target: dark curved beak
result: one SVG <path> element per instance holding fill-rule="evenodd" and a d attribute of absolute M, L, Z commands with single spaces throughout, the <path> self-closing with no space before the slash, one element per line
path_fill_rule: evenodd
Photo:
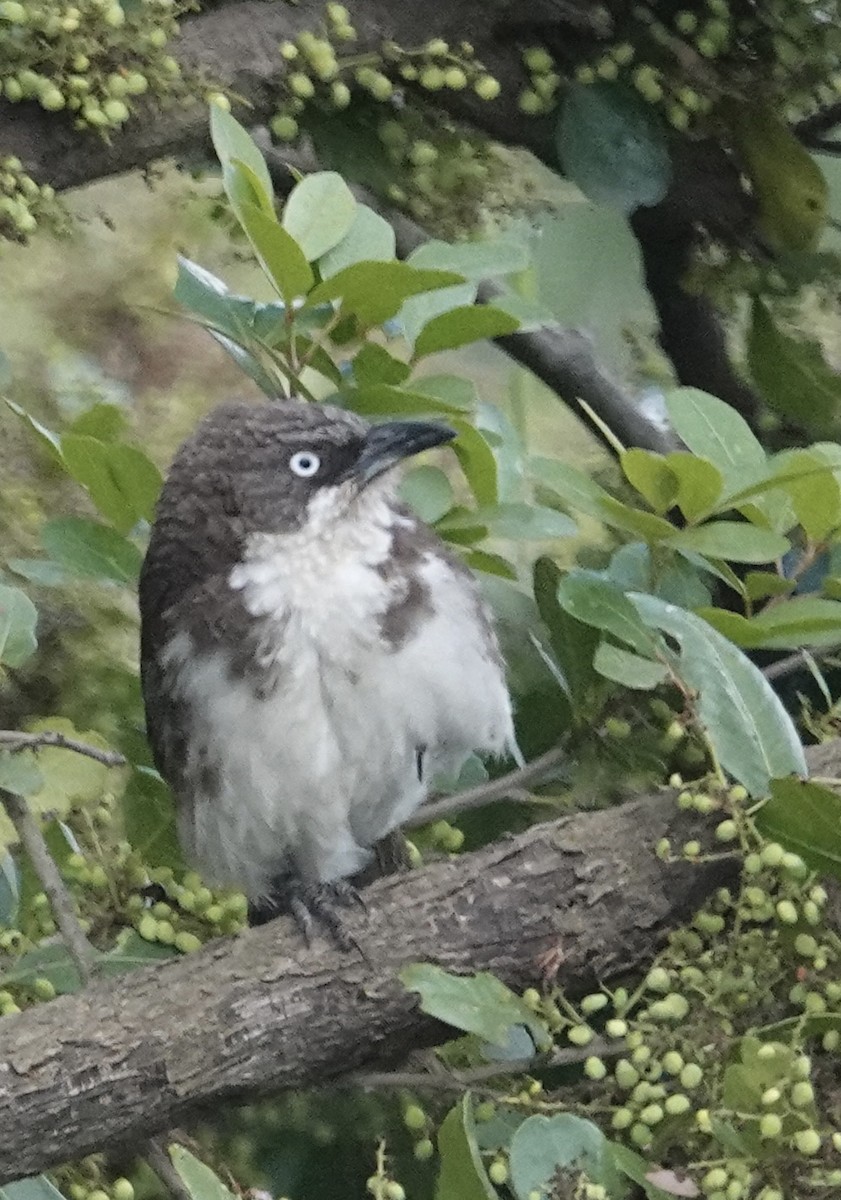
<path fill-rule="evenodd" d="M 366 436 L 360 456 L 348 473 L 363 482 L 367 483 L 397 463 L 422 451 L 448 442 L 456 437 L 456 432 L 445 425 L 433 422 L 396 421 L 373 426 Z"/>

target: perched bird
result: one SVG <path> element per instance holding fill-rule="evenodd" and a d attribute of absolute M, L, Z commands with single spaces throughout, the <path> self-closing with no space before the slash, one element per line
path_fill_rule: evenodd
<path fill-rule="evenodd" d="M 407 420 L 375 425 L 338 408 L 292 401 L 261 404 L 227 403 L 209 414 L 177 452 L 161 494 L 140 581 L 142 683 L 149 736 L 156 765 L 175 793 L 182 847 L 211 883 L 242 888 L 258 920 L 290 909 L 309 932 L 309 913 L 329 921 L 348 879 L 367 865 L 373 845 L 420 806 L 436 775 L 456 773 L 471 751 L 517 755 L 504 669 L 492 625 L 470 573 L 432 531 L 396 500 L 395 463 L 455 436 L 444 425 Z"/>

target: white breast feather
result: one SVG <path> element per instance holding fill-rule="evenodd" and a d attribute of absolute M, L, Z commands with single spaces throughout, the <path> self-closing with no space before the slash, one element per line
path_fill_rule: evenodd
<path fill-rule="evenodd" d="M 185 633 L 170 641 L 165 658 L 200 728 L 194 751 L 204 742 L 220 771 L 221 798 L 194 796 L 195 819 L 185 817 L 182 833 L 198 864 L 217 882 L 238 884 L 253 898 L 265 894 L 288 849 L 304 879 L 324 882 L 354 873 L 369 860 L 369 847 L 421 805 L 433 774 L 456 772 L 472 750 L 501 755 L 515 746 L 509 698 L 501 670 L 488 654 L 472 587 L 440 558 L 428 555 L 421 569 L 435 608 L 394 652 L 380 637 L 377 617 L 387 610 L 396 586 L 375 569 L 389 553 L 393 520 L 405 521 L 374 493 L 368 522 L 337 522 L 333 537 L 294 539 L 296 535 L 263 535 L 258 554 L 232 570 L 229 585 L 241 590 L 247 610 L 257 617 L 278 617 L 279 688 L 267 699 L 258 699 L 248 684 L 230 674 L 225 652 L 196 655 Z M 417 747 L 425 747 L 423 783 L 417 779 Z"/>

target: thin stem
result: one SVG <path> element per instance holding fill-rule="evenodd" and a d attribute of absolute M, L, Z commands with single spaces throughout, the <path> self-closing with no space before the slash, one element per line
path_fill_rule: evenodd
<path fill-rule="evenodd" d="M 76 915 L 71 897 L 50 854 L 42 833 L 24 798 L 10 792 L 0 789 L 0 800 L 14 826 L 44 891 L 49 900 L 56 923 L 83 982 L 88 984 L 96 970 L 96 951 L 87 939 Z"/>
<path fill-rule="evenodd" d="M 449 815 L 485 805 L 490 802 L 515 796 L 519 801 L 527 784 L 533 784 L 564 760 L 565 752 L 564 747 L 556 746 L 523 767 L 517 769 L 502 777 L 429 803 L 423 806 L 404 824 L 404 828 L 414 828 Z M 532 800 L 530 794 L 527 799 Z"/>
<path fill-rule="evenodd" d="M 593 1055 L 612 1056 L 624 1052 L 621 1045 L 612 1046 L 601 1042 L 594 1042 L 586 1047 L 558 1050 L 548 1058 L 535 1055 L 529 1058 L 488 1063 L 456 1072 L 362 1072 L 351 1075 L 344 1081 L 347 1085 L 369 1089 L 433 1089 L 458 1090 L 499 1077 L 509 1076 L 537 1069 L 547 1069 L 582 1062 Z"/>
<path fill-rule="evenodd" d="M 150 1139 L 145 1143 L 144 1156 L 148 1164 L 161 1181 L 167 1186 L 176 1200 L 193 1200 L 192 1195 L 183 1182 L 172 1162 L 164 1142 L 158 1139 Z"/>
<path fill-rule="evenodd" d="M 56 747 L 69 750 L 92 759 L 110 767 L 114 767 L 126 765 L 127 759 L 118 752 L 100 748 L 67 736 L 60 732 L 47 730 L 36 733 L 28 733 L 11 730 L 0 730 L 0 748 L 5 748 L 14 753 L 27 749 L 38 749 L 44 747 Z"/>

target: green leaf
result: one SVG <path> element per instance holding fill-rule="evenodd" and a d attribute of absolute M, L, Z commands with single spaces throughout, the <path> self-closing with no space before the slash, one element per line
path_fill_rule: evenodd
<path fill-rule="evenodd" d="M 168 1148 L 171 1160 L 186 1189 L 193 1200 L 237 1200 L 236 1196 L 223 1182 L 213 1170 L 198 1159 L 183 1146 L 174 1142 Z"/>
<path fill-rule="evenodd" d="M 655 660 L 663 652 L 660 639 L 653 635 L 633 604 L 615 584 L 593 573 L 582 571 L 572 571 L 561 580 L 558 589 L 558 600 L 562 608 L 577 620 L 608 633 L 644 657 Z"/>
<path fill-rule="evenodd" d="M 406 989 L 419 992 L 422 1011 L 448 1024 L 499 1046 L 505 1046 L 511 1026 L 521 1025 L 527 1028 L 539 1048 L 547 1046 L 548 1035 L 544 1026 L 520 998 L 494 976 L 486 972 L 468 976 L 455 976 L 432 964 L 416 963 L 404 967 L 398 975 Z"/>
<path fill-rule="evenodd" d="M 338 245 L 348 234 L 356 218 L 357 203 L 351 191 L 340 175 L 330 170 L 305 176 L 291 191 L 282 213 L 282 225 L 298 244 L 309 262 L 314 261 Z"/>
<path fill-rule="evenodd" d="M 712 521 L 702 525 L 675 532 L 665 543 L 675 549 L 688 550 L 708 557 L 724 559 L 733 562 L 762 563 L 782 558 L 791 547 L 787 538 L 771 530 L 763 529 L 751 524 L 732 521 Z"/>
<path fill-rule="evenodd" d="M 723 490 L 724 482 L 721 472 L 707 459 L 683 452 L 674 452 L 666 456 L 665 461 L 676 478 L 678 487 L 675 502 L 687 520 L 693 522 L 713 510 Z"/>
<path fill-rule="evenodd" d="M 413 352 L 413 362 L 429 354 L 459 348 L 477 341 L 494 338 L 515 332 L 519 327 L 519 322 L 512 315 L 488 305 L 457 307 L 432 318 L 422 329 L 415 340 Z"/>
<path fill-rule="evenodd" d="M 652 1165 L 637 1152 L 626 1146 L 612 1142 L 607 1142 L 607 1151 L 616 1169 L 643 1189 L 647 1200 L 674 1200 L 675 1192 L 666 1192 L 648 1181 L 647 1177 L 653 1170 Z M 684 1193 L 689 1196 L 696 1193 Z"/>
<path fill-rule="evenodd" d="M 143 452 L 122 443 L 104 443 L 93 437 L 75 434 L 65 434 L 61 440 L 61 450 L 67 470 L 86 490 L 102 515 L 122 534 L 128 533 L 140 519 L 152 521 L 156 502 L 162 483 L 162 478 L 157 468 Z"/>
<path fill-rule="evenodd" d="M 600 675 L 623 686 L 636 690 L 652 690 L 664 682 L 670 674 L 666 666 L 616 646 L 609 642 L 603 640 L 597 647 L 593 660 L 593 666 Z"/>
<path fill-rule="evenodd" d="M 24 420 L 36 434 L 42 447 L 53 461 L 60 463 L 62 461 L 59 437 L 36 419 L 22 407 L 9 399 L 5 399 L 6 404 L 13 412 Z"/>
<path fill-rule="evenodd" d="M 665 126 L 658 112 L 631 89 L 621 83 L 599 83 L 588 85 L 573 83 L 563 100 L 555 134 L 558 153 L 565 175 L 572 179 L 590 200 L 615 208 L 629 216 L 637 207 L 654 205 L 664 198 L 672 179 L 672 169 Z"/>
<path fill-rule="evenodd" d="M 433 239 L 416 248 L 410 255 L 407 261 L 417 267 L 456 270 L 466 278 L 477 282 L 526 270 L 532 261 L 527 241 L 512 237 L 502 237 L 498 239 L 451 243 Z"/>
<path fill-rule="evenodd" d="M 56 562 L 76 577 L 106 579 L 125 584 L 134 583 L 138 577 L 142 560 L 141 552 L 134 544 L 111 528 L 84 518 L 69 517 L 54 519 L 46 523 L 42 530 L 42 543 L 47 554 Z"/>
<path fill-rule="evenodd" d="M 472 305 L 475 301 L 478 289 L 475 283 L 467 282 L 428 291 L 408 297 L 402 305 L 397 316 L 397 322 L 402 328 L 406 340 L 411 346 L 420 332 L 434 317 L 466 305 Z"/>
<path fill-rule="evenodd" d="M 575 524 L 565 515 L 553 509 L 527 503 L 508 503 L 485 506 L 460 513 L 455 511 L 444 519 L 439 526 L 439 531 L 448 534 L 481 526 L 485 528 L 488 535 L 511 540 L 551 540 L 573 536 L 578 532 Z"/>
<path fill-rule="evenodd" d="M 771 779 L 792 773 L 807 775 L 805 755 L 792 721 L 768 682 L 753 663 L 701 618 L 651 596 L 633 595 L 633 602 L 646 624 L 677 640 L 681 648 L 678 671 L 687 686 L 698 693 L 698 713 L 722 765 L 755 796 L 766 795 Z"/>
<path fill-rule="evenodd" d="M 40 790 L 43 782 L 35 755 L 30 751 L 10 752 L 3 749 L 0 753 L 0 789 L 25 797 Z"/>
<path fill-rule="evenodd" d="M 512 1188 L 518 1200 L 532 1200 L 534 1192 L 544 1199 L 556 1193 L 553 1183 L 558 1172 L 579 1173 L 583 1171 L 595 1182 L 600 1182 L 606 1143 L 604 1135 L 592 1122 L 572 1114 L 560 1113 L 550 1117 L 540 1115 L 530 1116 L 514 1131 L 509 1150 L 509 1160 Z"/>
<path fill-rule="evenodd" d="M 435 1192 L 435 1200 L 497 1200 L 498 1194 L 488 1178 L 477 1143 L 470 1094 L 466 1092 L 461 1100 L 446 1116 L 440 1127 L 437 1140 L 441 1164 Z"/>
<path fill-rule="evenodd" d="M 126 425 L 126 414 L 124 409 L 116 404 L 100 402 L 80 414 L 69 426 L 69 432 L 93 437 L 103 442 L 114 442 L 123 435 Z"/>
<path fill-rule="evenodd" d="M 0 1187 L 0 1200 L 65 1200 L 62 1194 L 43 1174 L 35 1177 L 29 1177 L 16 1182 L 8 1183 Z"/>
<path fill-rule="evenodd" d="M 280 379 L 275 377 L 267 371 L 253 353 L 223 333 L 212 329 L 208 331 L 213 339 L 225 350 L 247 376 L 252 379 L 266 396 L 273 399 L 282 391 Z"/>
<path fill-rule="evenodd" d="M 499 577 L 508 580 L 517 580 L 518 576 L 516 568 L 506 559 L 500 555 L 481 550 L 467 550 L 463 555 L 464 561 L 472 570 Z"/>
<path fill-rule="evenodd" d="M 434 397 L 429 389 L 420 392 L 412 383 L 412 390 L 383 384 L 370 385 L 356 389 L 344 389 L 343 398 L 349 407 L 354 411 L 363 415 L 429 415 L 462 413 L 464 409 L 448 401 Z"/>
<path fill-rule="evenodd" d="M 68 581 L 67 573 L 59 565 L 48 560 L 28 559 L 9 559 L 6 564 L 9 570 L 30 582 L 46 587 L 62 586 L 66 585 Z"/>
<path fill-rule="evenodd" d="M 235 160 L 239 160 L 249 168 L 259 185 L 260 206 L 273 213 L 273 190 L 270 175 L 262 154 L 253 140 L 243 127 L 233 116 L 216 105 L 210 105 L 210 125 L 212 141 L 217 155 L 223 168 Z"/>
<path fill-rule="evenodd" d="M 767 473 L 767 458 L 761 445 L 745 421 L 731 406 L 701 390 L 693 388 L 677 388 L 666 392 L 665 401 L 670 419 L 677 433 L 692 453 L 711 462 L 719 470 L 728 488 L 741 487 L 755 482 Z"/>
<path fill-rule="evenodd" d="M 401 500 L 412 508 L 422 520 L 429 524 L 436 522 L 454 506 L 454 496 L 451 484 L 446 474 L 438 468 L 424 464 L 409 471 L 401 478 L 400 491 Z"/>
<path fill-rule="evenodd" d="M 821 541 L 841 523 L 841 489 L 831 466 L 821 454 L 795 450 L 782 453 L 774 458 L 774 472 L 786 477 L 798 471 L 803 471 L 788 479 L 784 489 L 791 499 L 795 515 L 809 538 L 815 541 Z"/>
<path fill-rule="evenodd" d="M 143 938 L 133 929 L 123 929 L 120 934 L 114 947 L 106 953 L 101 955 L 98 965 L 98 971 L 107 976 L 116 976 L 158 962 L 178 956 L 180 952 L 173 947 L 158 942 L 150 943 Z"/>
<path fill-rule="evenodd" d="M 66 813 L 72 804 L 89 803 L 99 800 L 104 792 L 114 790 L 121 777 L 121 772 L 89 757 L 58 746 L 44 746 L 39 749 L 37 759 L 42 784 L 31 796 L 33 807 L 42 812 Z M 51 717 L 29 723 L 29 733 L 58 733 L 104 750 L 109 749 L 106 740 L 94 730 L 78 730 L 68 718 Z"/>
<path fill-rule="evenodd" d="M 347 266 L 360 261 L 392 261 L 395 256 L 396 240 L 394 231 L 387 221 L 366 205 L 357 203 L 353 221 L 344 237 L 319 259 L 319 273 L 324 280 Z"/>
<path fill-rule="evenodd" d="M 518 333 L 531 332 L 550 326 L 558 326 L 558 320 L 554 313 L 544 304 L 525 296 L 508 291 L 495 294 L 493 298 L 494 306 L 515 318 L 519 324 Z"/>
<path fill-rule="evenodd" d="M 804 428 L 815 430 L 826 429 L 837 414 L 841 400 L 841 376 L 826 362 L 821 345 L 817 341 L 792 337 L 775 326 L 767 307 L 758 297 L 753 300 L 752 321 L 747 347 L 749 368 L 768 405 L 783 417 Z"/>
<path fill-rule="evenodd" d="M 243 203 L 241 211 L 241 222 L 264 272 L 287 304 L 291 305 L 298 298 L 306 295 L 315 280 L 312 271 L 299 244 L 273 217 L 269 217 L 253 204 Z"/>
<path fill-rule="evenodd" d="M 391 355 L 384 347 L 370 341 L 363 345 L 352 360 L 353 375 L 360 388 L 381 383 L 392 385 L 400 385 L 407 379 L 411 371 L 409 366 Z"/>
<path fill-rule="evenodd" d="M 756 818 L 757 826 L 765 836 L 780 842 L 788 849 L 799 854 L 811 868 L 841 878 L 841 798 L 827 787 L 795 778 L 776 778 L 771 781 L 771 797 L 758 812 Z"/>
<path fill-rule="evenodd" d="M 412 381 L 411 387 L 415 393 L 430 397 L 447 405 L 454 412 L 474 413 L 477 407 L 477 396 L 476 387 L 473 381 L 458 376 L 448 375 L 429 375 Z"/>
<path fill-rule="evenodd" d="M 530 462 L 530 472 L 539 483 L 550 490 L 562 501 L 564 505 L 596 518 L 609 527 L 632 533 L 646 541 L 657 542 L 667 539 L 675 532 L 674 526 L 662 517 L 635 509 L 616 500 L 585 473 L 567 463 L 543 458 L 532 458 Z"/>
<path fill-rule="evenodd" d="M 655 511 L 662 514 L 672 506 L 678 493 L 678 480 L 662 455 L 636 448 L 623 451 L 620 455 L 620 464 L 625 475 L 631 485 L 638 491 Z"/>
<path fill-rule="evenodd" d="M 18 667 L 37 649 L 37 641 L 35 633 L 38 617 L 37 610 L 25 593 L 18 588 L 0 585 L 0 663 L 10 667 Z"/>
<path fill-rule="evenodd" d="M 174 870 L 183 869 L 184 861 L 177 832 L 175 806 L 171 793 L 157 772 L 148 767 L 138 767 L 132 773 L 125 790 L 121 806 L 127 839 L 151 867 L 168 867 Z"/>
<path fill-rule="evenodd" d="M 796 580 L 785 578 L 773 572 L 746 572 L 743 581 L 747 597 L 754 603 L 768 598 L 790 594 L 796 588 Z"/>
<path fill-rule="evenodd" d="M 741 647 L 751 649 L 795 649 L 841 645 L 841 602 L 812 596 L 793 597 L 793 598 L 762 611 L 754 617 L 747 618 L 719 609 L 700 609 L 699 614 Z"/>
<path fill-rule="evenodd" d="M 12 984 L 31 985 L 36 978 L 43 977 L 50 981 L 59 995 L 70 994 L 80 990 L 83 984 L 77 968 L 65 944 L 42 943 L 12 961 L 8 969 L 0 974 L 0 985 L 5 986 Z"/>
<path fill-rule="evenodd" d="M 548 632 L 550 644 L 559 668 L 563 689 L 571 701 L 576 717 L 593 709 L 598 694 L 598 680 L 594 671 L 593 659 L 599 636 L 590 625 L 578 621 L 562 608 L 558 601 L 558 588 L 562 574 L 555 561 L 543 555 L 535 563 L 533 571 L 533 587 L 535 599 L 541 619 Z"/>
<path fill-rule="evenodd" d="M 173 295 L 180 304 L 231 337 L 241 339 L 247 335 L 249 319 L 254 309 L 253 303 L 245 301 L 240 297 L 231 295 L 226 285 L 214 275 L 197 264 L 179 255 L 177 259 L 178 273 Z"/>
<path fill-rule="evenodd" d="M 458 459 L 467 482 L 475 498 L 480 505 L 496 505 L 498 498 L 496 460 L 488 442 L 479 429 L 468 422 L 452 418 L 448 422 L 456 431 L 458 436 L 451 445 Z"/>
<path fill-rule="evenodd" d="M 367 326 L 380 325 L 396 315 L 407 297 L 461 282 L 460 277 L 453 272 L 419 270 L 400 262 L 359 262 L 344 268 L 328 279 L 324 280 L 311 291 L 307 300 L 307 306 L 312 307 L 325 301 L 341 299 L 341 310 L 344 315 L 354 314 Z"/>

